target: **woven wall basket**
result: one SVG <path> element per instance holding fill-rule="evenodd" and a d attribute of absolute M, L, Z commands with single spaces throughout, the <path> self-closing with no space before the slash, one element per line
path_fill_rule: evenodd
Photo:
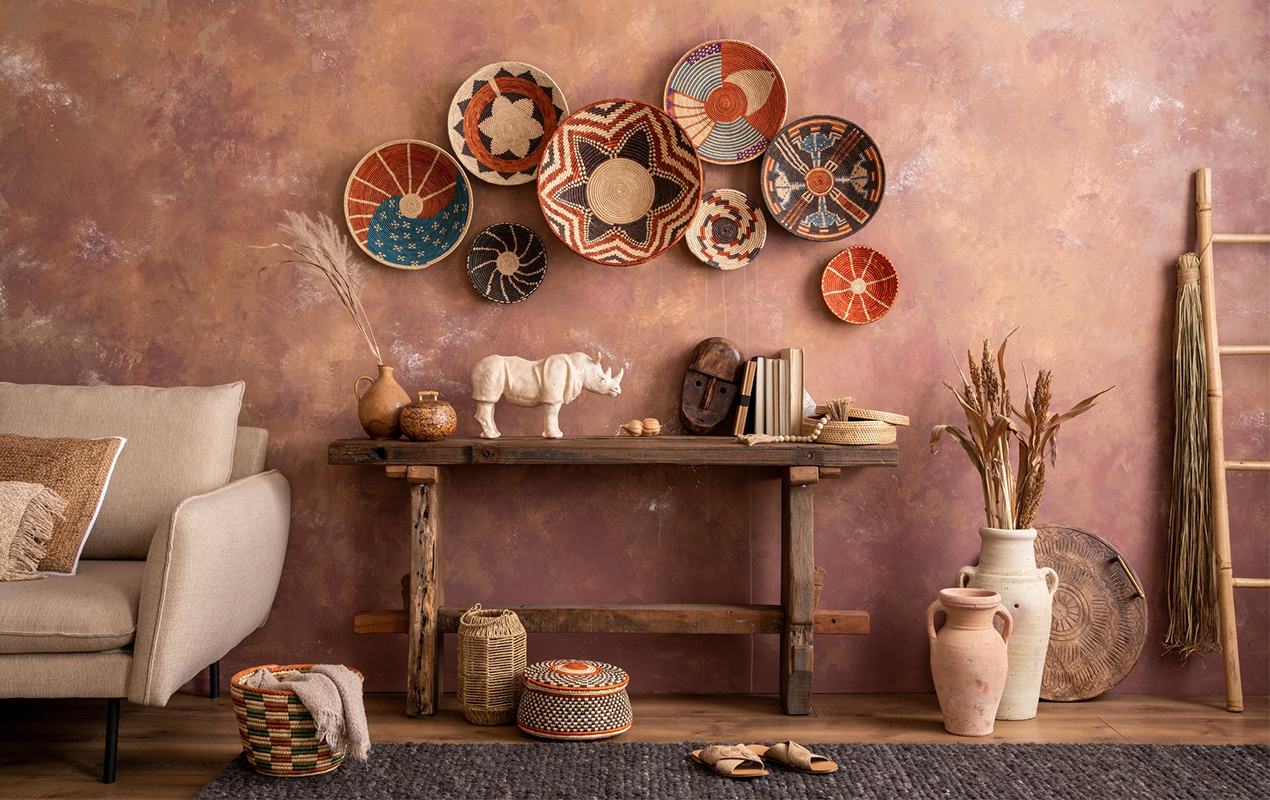
<path fill-rule="evenodd" d="M 896 427 L 885 422 L 867 420 L 865 421 L 828 421 L 817 439 L 817 443 L 848 445 L 889 444 L 896 441 Z M 804 417 L 802 425 L 802 435 L 807 436 L 814 434 L 820 419 L 813 417 Z"/>
<path fill-rule="evenodd" d="M 259 669 L 266 668 L 275 674 L 292 671 L 309 672 L 313 665 L 270 665 L 254 666 L 238 672 L 231 681 L 230 693 L 245 756 L 255 770 L 264 774 L 287 777 L 323 774 L 335 770 L 345 757 L 346 747 L 334 751 L 324 742 L 318 741 L 315 723 L 310 713 L 294 692 L 287 690 L 259 689 L 246 685 L 245 680 Z"/>
<path fill-rule="evenodd" d="M 509 609 L 482 609 L 478 603 L 462 615 L 457 635 L 458 649 L 457 691 L 460 707 L 467 721 L 479 725 L 499 725 L 514 722 L 523 686 L 523 677 L 526 667 L 526 632 L 517 615 Z"/>

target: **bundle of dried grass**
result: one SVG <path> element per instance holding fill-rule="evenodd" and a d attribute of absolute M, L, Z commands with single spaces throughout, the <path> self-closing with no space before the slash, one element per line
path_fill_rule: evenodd
<path fill-rule="evenodd" d="M 1061 425 L 1093 407 L 1097 398 L 1115 387 L 1110 387 L 1082 401 L 1063 414 L 1051 414 L 1052 372 L 1040 371 L 1033 387 L 1028 387 L 1022 412 L 1013 405 L 1006 379 L 1005 352 L 1012 330 L 994 354 L 989 341 L 984 341 L 981 359 L 977 364 L 972 353 L 967 352 L 969 377 L 957 366 L 963 384 L 960 390 L 945 382 L 944 386 L 954 395 L 966 415 L 967 427 L 965 431 L 954 425 L 938 425 L 932 429 L 931 450 L 936 453 L 939 441 L 945 433 L 956 439 L 980 474 L 987 522 L 990 527 L 1021 530 L 1032 525 L 1045 486 L 1046 454 L 1048 449 L 1051 465 L 1056 457 L 1056 435 Z M 1017 472 L 1011 469 L 1011 442 L 1018 448 Z"/>
<path fill-rule="evenodd" d="M 279 229 L 290 238 L 291 243 L 275 243 L 257 249 L 279 247 L 289 252 L 293 257 L 281 260 L 272 265 L 290 264 L 315 270 L 331 285 L 341 303 L 351 316 L 376 360 L 377 364 L 383 365 L 380 349 L 360 299 L 360 287 L 352 274 L 351 267 L 356 257 L 338 225 L 326 215 L 320 213 L 313 218 L 291 211 L 285 211 L 286 221 L 279 224 Z"/>
<path fill-rule="evenodd" d="M 1173 460 L 1173 483 L 1169 525 L 1168 591 L 1169 625 L 1164 644 L 1166 649 L 1184 660 L 1192 656 L 1219 650 L 1211 505 L 1209 501 L 1209 459 L 1206 362 L 1199 282 L 1199 259 L 1193 252 L 1181 255 L 1177 264 L 1177 305 L 1174 338 L 1175 371 L 1174 376 L 1175 426 Z"/>

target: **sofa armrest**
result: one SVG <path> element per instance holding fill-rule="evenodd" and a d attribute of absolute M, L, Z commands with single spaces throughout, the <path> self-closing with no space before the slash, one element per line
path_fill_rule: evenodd
<path fill-rule="evenodd" d="M 161 706 L 188 680 L 222 656 L 267 621 L 279 582 L 288 539 L 290 519 L 290 486 L 284 477 L 274 470 L 238 480 L 205 494 L 186 499 L 174 510 L 167 524 L 160 525 L 151 544 L 144 573 L 128 700 L 141 704 Z"/>

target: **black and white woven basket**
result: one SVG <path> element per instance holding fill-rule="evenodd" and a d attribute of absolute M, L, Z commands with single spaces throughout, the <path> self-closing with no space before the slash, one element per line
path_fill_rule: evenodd
<path fill-rule="evenodd" d="M 525 733 L 542 738 L 564 740 L 592 740 L 616 736 L 628 730 L 634 723 L 627 690 L 629 675 L 620 668 L 606 663 L 580 660 L 554 660 L 535 663 L 525 670 L 523 690 L 517 716 L 517 724 Z"/>

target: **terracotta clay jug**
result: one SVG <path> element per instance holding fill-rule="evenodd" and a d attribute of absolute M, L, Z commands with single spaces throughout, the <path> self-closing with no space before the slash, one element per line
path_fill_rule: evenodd
<path fill-rule="evenodd" d="M 1001 597 L 1001 602 L 1013 617 L 1014 629 L 1009 645 L 1009 666 L 1004 694 L 997 712 L 997 720 L 1028 720 L 1036 716 L 1040 689 L 1049 644 L 1054 594 L 1058 587 L 1058 574 L 1051 568 L 1038 568 L 1035 559 L 1034 543 L 1037 533 L 1035 529 L 1014 530 L 981 527 L 981 550 L 978 566 L 964 566 L 957 574 L 956 586 L 996 591 Z"/>
<path fill-rule="evenodd" d="M 997 593 L 981 589 L 941 589 L 938 599 L 928 607 L 926 621 L 929 640 L 931 672 L 947 732 L 963 736 L 983 736 L 992 733 L 997 710 L 1005 686 L 1008 666 L 1007 651 L 1014 623 Z M 946 622 L 937 633 L 934 624 L 935 613 L 940 610 L 946 613 Z M 1003 617 L 1004 629 L 999 635 L 994 626 L 995 616 Z"/>
<path fill-rule="evenodd" d="M 376 439 L 398 439 L 401 435 L 399 417 L 401 408 L 411 402 L 408 394 L 393 378 L 394 367 L 382 364 L 378 365 L 378 377 L 373 379 L 368 376 L 360 376 L 355 383 L 355 395 L 358 401 L 358 412 L 360 423 L 369 436 Z M 370 387 L 364 392 L 359 391 L 362 380 L 370 382 Z"/>

